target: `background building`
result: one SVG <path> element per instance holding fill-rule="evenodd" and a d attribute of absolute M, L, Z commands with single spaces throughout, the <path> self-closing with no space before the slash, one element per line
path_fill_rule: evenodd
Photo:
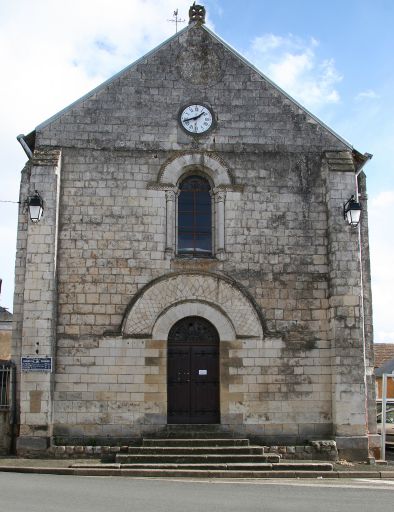
<path fill-rule="evenodd" d="M 382 398 L 382 373 L 392 373 L 394 370 L 394 344 L 390 343 L 379 343 L 374 345 L 375 367 L 375 373 L 377 389 L 376 392 L 378 402 L 381 402 Z M 387 398 L 392 401 L 394 401 L 394 379 L 388 377 L 387 382 Z"/>
<path fill-rule="evenodd" d="M 0 306 L 0 360 L 9 360 L 11 355 L 11 346 L 12 324 L 12 314 L 4 308 Z"/>
<path fill-rule="evenodd" d="M 11 447 L 11 427 L 10 416 L 12 405 L 12 386 L 14 367 L 10 364 L 11 350 L 12 326 L 12 314 L 4 308 L 0 306 L 0 454 L 8 453 Z M 0 278 L 0 294 L 1 292 L 1 280 Z"/>

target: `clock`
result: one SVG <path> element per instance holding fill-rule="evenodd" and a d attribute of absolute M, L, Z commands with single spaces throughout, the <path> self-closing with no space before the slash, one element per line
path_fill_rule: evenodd
<path fill-rule="evenodd" d="M 214 118 L 212 110 L 208 106 L 199 104 L 193 104 L 187 106 L 181 110 L 180 117 L 180 123 L 182 127 L 187 133 L 192 134 L 202 134 L 208 131 L 212 127 Z"/>

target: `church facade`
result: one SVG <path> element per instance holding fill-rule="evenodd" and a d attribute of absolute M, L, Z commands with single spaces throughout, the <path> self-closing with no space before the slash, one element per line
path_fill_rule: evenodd
<path fill-rule="evenodd" d="M 335 440 L 341 454 L 364 459 L 375 448 L 376 436 L 372 374 L 372 331 L 365 176 L 362 169 L 367 159 L 281 90 L 205 26 L 203 9 L 196 5 L 188 27 L 19 140 L 30 157 L 22 173 L 20 203 L 36 194 L 43 200 L 43 216 L 33 223 L 22 203 L 19 216 L 14 313 L 13 358 L 17 365 L 18 453 L 43 451 L 58 440 L 102 443 L 121 442 L 164 432 L 168 425 L 217 425 L 222 432 L 250 437 L 267 444 L 297 444 L 312 440 Z M 344 204 L 354 195 L 363 205 L 360 226 L 351 228 L 344 218 Z"/>

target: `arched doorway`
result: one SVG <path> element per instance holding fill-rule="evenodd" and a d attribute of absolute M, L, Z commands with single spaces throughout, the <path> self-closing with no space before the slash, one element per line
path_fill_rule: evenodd
<path fill-rule="evenodd" d="M 168 424 L 203 424 L 220 422 L 219 371 L 219 336 L 215 327 L 208 321 L 201 317 L 194 316 L 184 318 L 175 323 L 168 335 L 167 381 L 168 411 Z"/>

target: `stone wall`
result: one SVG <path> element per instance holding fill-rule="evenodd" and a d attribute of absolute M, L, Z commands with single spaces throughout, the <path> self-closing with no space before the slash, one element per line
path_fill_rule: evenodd
<path fill-rule="evenodd" d="M 108 338 L 94 341 L 87 339 L 78 341 L 63 339 L 58 346 L 58 368 L 54 398 L 54 435 L 59 437 L 112 438 L 132 439 L 156 430 L 167 423 L 166 408 L 166 342 L 151 340 L 126 340 L 122 338 Z M 328 349 L 318 345 L 312 350 L 299 350 L 295 368 L 293 355 L 283 356 L 287 349 L 281 340 L 268 339 L 263 341 L 247 340 L 221 343 L 221 424 L 224 430 L 231 430 L 239 434 L 257 437 L 268 442 L 276 443 L 325 438 L 332 434 L 331 405 L 331 387 L 330 354 Z"/>
<path fill-rule="evenodd" d="M 19 383 L 21 436 L 42 437 L 41 449 L 52 436 L 133 438 L 166 425 L 166 366 L 168 329 L 182 316 L 202 315 L 213 323 L 220 334 L 221 422 L 223 428 L 278 444 L 302 443 L 307 439 L 358 436 L 360 446 L 367 438 L 365 371 L 370 340 L 370 312 L 360 302 L 361 290 L 358 231 L 352 231 L 342 218 L 343 203 L 355 192 L 355 165 L 352 149 L 206 30 L 196 25 L 147 56 L 58 116 L 37 127 L 35 156 L 23 173 L 21 195 L 38 188 L 48 202 L 41 223 L 26 228 L 26 214 L 21 210 L 18 242 L 14 350 L 15 357 L 37 353 L 55 356 L 55 375 L 22 375 Z M 206 259 L 179 258 L 176 254 L 176 197 L 180 176 L 191 173 L 204 174 L 212 185 L 214 256 Z M 191 101 L 210 104 L 215 116 L 214 129 L 199 138 L 186 135 L 177 122 L 179 110 Z M 204 58 L 211 73 L 199 72 Z"/>
<path fill-rule="evenodd" d="M 180 318 L 197 315 L 206 317 L 216 326 L 220 334 L 221 422 L 223 429 L 277 443 L 323 438 L 332 434 L 330 346 L 325 340 L 306 340 L 301 337 L 281 339 L 268 334 L 263 336 L 262 318 L 257 315 L 254 305 L 240 289 L 235 288 L 234 281 L 208 273 L 171 274 L 148 287 L 137 297 L 124 320 L 122 336 L 80 337 L 61 336 L 58 340 L 54 403 L 54 435 L 62 437 L 134 438 L 153 431 L 166 424 L 167 384 L 167 331 Z"/>
<path fill-rule="evenodd" d="M 320 441 L 307 445 L 285 446 L 264 446 L 264 453 L 277 454 L 284 460 L 313 460 L 338 461 L 338 453 L 334 441 Z M 92 445 L 65 445 L 57 444 L 50 447 L 46 453 L 46 456 L 69 459 L 76 458 L 100 458 L 112 463 L 117 453 L 127 452 L 127 447 L 108 445 L 101 446 L 96 444 Z M 57 442 L 62 442 L 63 438 L 57 438 Z M 92 437 L 89 441 L 96 441 Z"/>
<path fill-rule="evenodd" d="M 311 155 L 307 161 L 300 155 L 263 153 L 257 154 L 226 154 L 221 156 L 232 170 L 237 184 L 243 187 L 243 192 L 227 191 L 225 202 L 225 256 L 223 260 L 191 261 L 165 258 L 166 230 L 166 199 L 164 190 L 152 190 L 148 185 L 156 179 L 165 161 L 165 153 L 153 158 L 150 154 L 96 151 L 64 150 L 62 180 L 63 205 L 60 213 L 59 268 L 59 334 L 101 334 L 105 331 L 118 329 L 128 304 L 139 289 L 153 279 L 172 270 L 203 268 L 231 275 L 255 297 L 267 320 L 269 330 L 275 332 L 307 330 L 310 337 L 327 330 L 326 310 L 328 305 L 326 219 L 320 157 Z M 195 165 L 196 172 L 204 172 L 204 167 Z"/>
<path fill-rule="evenodd" d="M 168 42 L 134 63 L 69 108 L 37 127 L 36 146 L 69 147 L 100 149 L 158 151 L 175 151 L 199 147 L 205 151 L 245 151 L 254 146 L 259 150 L 264 145 L 268 150 L 283 149 L 302 149 L 303 154 L 323 149 L 346 150 L 350 147 L 277 88 L 236 52 L 222 44 L 221 40 L 201 26 L 192 26 L 188 31 L 180 33 Z M 215 117 L 215 129 L 198 139 L 185 134 L 178 122 L 178 114 L 189 102 L 204 102 L 212 107 Z"/>

